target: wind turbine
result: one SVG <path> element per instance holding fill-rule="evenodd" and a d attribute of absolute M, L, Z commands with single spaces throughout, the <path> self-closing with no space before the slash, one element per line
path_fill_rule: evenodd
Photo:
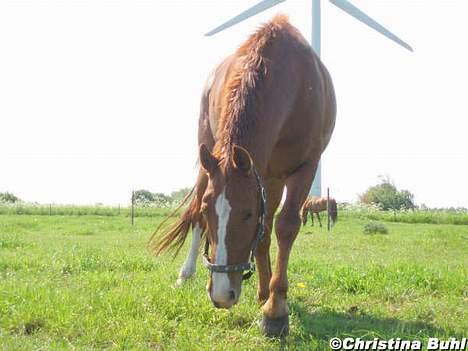
<path fill-rule="evenodd" d="M 361 22 L 380 33 L 409 51 L 413 51 L 412 47 L 401 39 L 362 11 L 347 0 L 329 0 L 329 2 Z M 263 0 L 205 34 L 207 36 L 211 36 L 266 10 L 287 0 Z M 312 32 L 311 45 L 316 54 L 320 57 L 321 53 L 321 0 L 312 0 Z M 311 195 L 321 196 L 321 162 L 320 162 L 310 191 Z"/>

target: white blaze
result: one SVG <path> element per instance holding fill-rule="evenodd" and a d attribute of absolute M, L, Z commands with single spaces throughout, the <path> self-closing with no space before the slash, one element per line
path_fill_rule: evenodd
<path fill-rule="evenodd" d="M 217 246 L 216 251 L 215 262 L 213 263 L 220 265 L 226 265 L 227 263 L 226 237 L 227 227 L 231 210 L 231 207 L 225 195 L 225 188 L 216 200 L 215 206 L 215 210 L 218 217 Z M 212 296 L 213 300 L 218 301 L 226 300 L 230 289 L 230 282 L 227 273 L 218 273 L 214 272 L 212 276 Z"/>

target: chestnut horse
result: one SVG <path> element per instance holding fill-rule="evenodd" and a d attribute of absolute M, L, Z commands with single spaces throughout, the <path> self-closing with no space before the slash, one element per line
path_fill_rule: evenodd
<path fill-rule="evenodd" d="M 232 55 L 228 57 L 216 68 L 207 81 L 202 97 L 198 133 L 200 169 L 192 200 L 179 221 L 161 236 L 153 236 L 150 243 L 156 255 L 172 248 L 178 252 L 192 227 L 192 244 L 187 258 L 180 271 L 178 283 L 182 283 L 195 272 L 196 259 L 202 239 L 206 239 L 203 261 L 211 274 L 206 288 L 212 302 L 216 308 L 230 308 L 239 301 L 242 280 L 250 276 L 255 268 L 254 257 L 258 273 L 257 297 L 263 313 L 262 329 L 268 336 L 285 336 L 289 331 L 288 308 L 286 300 L 288 287 L 287 268 L 291 249 L 301 224 L 301 209 L 311 186 L 319 160 L 331 137 L 335 123 L 336 108 L 334 90 L 329 73 L 298 30 L 290 24 L 285 16 L 279 15 L 259 29 Z M 287 187 L 287 197 L 277 218 L 275 228 L 278 245 L 276 264 L 272 271 L 269 251 L 273 217 L 282 197 L 284 187 Z"/>
<path fill-rule="evenodd" d="M 329 215 L 333 226 L 337 221 L 337 207 L 336 200 L 332 198 L 327 199 L 323 197 L 309 197 L 305 202 L 303 206 L 302 213 L 303 223 L 304 227 L 307 223 L 307 219 L 309 212 L 311 217 L 313 227 L 314 223 L 314 213 L 318 220 L 321 228 L 322 226 L 320 215 L 320 212 L 328 210 L 328 215 Z M 326 205 L 329 200 L 329 206 Z"/>

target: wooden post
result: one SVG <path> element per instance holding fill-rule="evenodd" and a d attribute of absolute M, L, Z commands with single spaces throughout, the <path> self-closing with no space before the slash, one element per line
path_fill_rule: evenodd
<path fill-rule="evenodd" d="M 132 190 L 131 207 L 131 224 L 134 225 L 134 212 L 135 198 L 135 194 L 133 190 Z"/>
<path fill-rule="evenodd" d="M 53 205 L 49 204 L 49 216 L 53 215 L 52 214 L 52 206 Z"/>
<path fill-rule="evenodd" d="M 330 230 L 330 215 L 329 211 L 330 205 L 330 198 L 329 189 L 327 186 L 327 220 L 328 218 L 327 224 L 327 228 L 329 232 Z"/>

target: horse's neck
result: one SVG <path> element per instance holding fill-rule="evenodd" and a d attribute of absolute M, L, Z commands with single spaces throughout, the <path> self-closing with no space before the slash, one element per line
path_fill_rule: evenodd
<path fill-rule="evenodd" d="M 254 123 L 249 123 L 249 128 L 245 130 L 239 135 L 235 137 L 230 136 L 231 143 L 223 145 L 224 152 L 235 145 L 242 147 L 248 151 L 253 161 L 256 170 L 261 174 L 265 175 L 266 169 L 271 156 L 274 144 L 277 138 L 274 128 L 268 125 L 269 124 L 259 113 Z M 243 123 L 242 118 L 252 118 L 249 116 L 242 116 L 238 123 Z M 223 141 L 217 141 L 221 143 Z"/>
<path fill-rule="evenodd" d="M 269 161 L 271 157 L 273 139 L 274 137 L 271 129 L 266 126 L 258 125 L 249 133 L 250 135 L 243 140 L 239 140 L 239 145 L 243 147 L 248 150 L 251 156 L 255 166 L 258 171 L 263 174 L 266 170 Z M 257 120 L 257 124 L 261 124 L 261 122 Z"/>

